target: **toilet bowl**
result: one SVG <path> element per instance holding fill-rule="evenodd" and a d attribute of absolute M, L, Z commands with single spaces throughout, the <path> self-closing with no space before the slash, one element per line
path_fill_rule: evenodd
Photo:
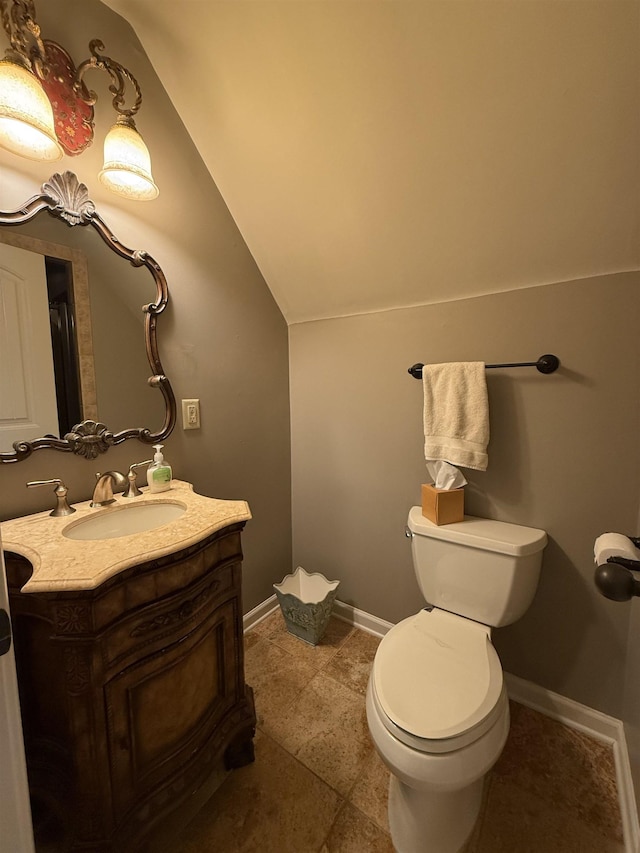
<path fill-rule="evenodd" d="M 509 724 L 509 706 L 498 657 L 490 642 L 487 627 L 436 609 L 421 612 L 393 627 L 379 646 L 367 689 L 366 710 L 369 729 L 378 753 L 391 772 L 389 799 L 390 828 L 397 853 L 416 853 L 420 851 L 447 853 L 460 850 L 473 829 L 481 805 L 483 780 L 500 755 L 508 734 Z"/>
<path fill-rule="evenodd" d="M 390 771 L 389 820 L 392 839 L 397 853 L 458 853 L 468 840 L 480 810 L 485 777 L 501 755 L 509 730 L 509 707 L 500 660 L 491 642 L 491 627 L 515 621 L 526 610 L 535 592 L 546 535 L 543 531 L 473 517 L 440 529 L 422 517 L 419 508 L 413 508 L 408 520 L 416 575 L 429 606 L 394 626 L 382 640 L 377 651 L 367 689 L 366 708 L 369 730 L 377 751 Z"/>

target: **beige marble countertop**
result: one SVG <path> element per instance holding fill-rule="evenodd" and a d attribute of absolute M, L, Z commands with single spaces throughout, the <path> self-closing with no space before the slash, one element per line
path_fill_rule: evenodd
<path fill-rule="evenodd" d="M 32 576 L 23 588 L 23 592 L 44 592 L 93 589 L 120 572 L 135 565 L 184 549 L 222 528 L 252 518 L 246 501 L 221 500 L 205 497 L 194 492 L 191 484 L 173 479 L 171 490 L 153 494 L 144 489 L 140 496 L 126 499 L 116 494 L 116 503 L 104 508 L 91 508 L 88 501 L 72 505 L 77 510 L 73 515 L 56 518 L 50 516 L 50 510 L 2 522 L 0 529 L 3 549 L 25 556 L 33 565 Z M 177 504 L 186 508 L 184 514 L 178 519 L 151 530 L 110 539 L 87 541 L 69 539 L 61 532 L 67 527 L 97 513 L 115 513 L 125 507 L 156 502 Z"/>

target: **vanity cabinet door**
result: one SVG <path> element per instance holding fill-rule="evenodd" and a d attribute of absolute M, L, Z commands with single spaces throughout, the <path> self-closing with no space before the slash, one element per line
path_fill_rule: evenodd
<path fill-rule="evenodd" d="M 226 714 L 240 698 L 237 662 L 240 654 L 237 624 L 237 599 L 231 599 L 212 610 L 193 630 L 178 641 L 153 653 L 125 669 L 105 685 L 111 778 L 116 821 L 125 815 L 132 805 L 159 806 L 170 796 L 180 793 L 204 772 L 215 756 L 220 724 Z"/>
<path fill-rule="evenodd" d="M 157 832 L 162 835 L 164 818 L 181 823 L 179 808 L 201 788 L 222 781 L 225 771 L 252 761 L 255 714 L 251 689 L 245 685 L 242 638 L 240 525 L 233 525 L 186 549 L 128 569 L 96 589 L 27 594 L 21 591 L 32 570 L 29 561 L 11 554 L 7 562 L 30 786 L 47 851 L 89 853 L 120 853 L 144 850 L 146 839 Z M 0 827 L 0 853 L 4 852 Z"/>

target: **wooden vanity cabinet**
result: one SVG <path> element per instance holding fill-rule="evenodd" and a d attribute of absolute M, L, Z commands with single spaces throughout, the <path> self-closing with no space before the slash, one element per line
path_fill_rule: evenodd
<path fill-rule="evenodd" d="M 236 523 L 179 552 L 129 568 L 93 590 L 26 593 L 20 591 L 32 571 L 27 559 L 9 552 L 6 557 L 27 761 L 36 834 L 46 851 L 116 851 L 141 849 L 151 829 L 224 770 L 252 762 L 255 719 L 252 692 L 244 682 L 241 594 L 241 531 L 245 523 Z"/>

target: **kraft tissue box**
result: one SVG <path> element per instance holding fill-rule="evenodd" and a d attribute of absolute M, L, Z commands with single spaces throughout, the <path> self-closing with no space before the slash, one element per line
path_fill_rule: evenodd
<path fill-rule="evenodd" d="M 463 521 L 464 517 L 464 489 L 440 490 L 431 485 L 422 484 L 422 514 L 438 526 Z"/>

